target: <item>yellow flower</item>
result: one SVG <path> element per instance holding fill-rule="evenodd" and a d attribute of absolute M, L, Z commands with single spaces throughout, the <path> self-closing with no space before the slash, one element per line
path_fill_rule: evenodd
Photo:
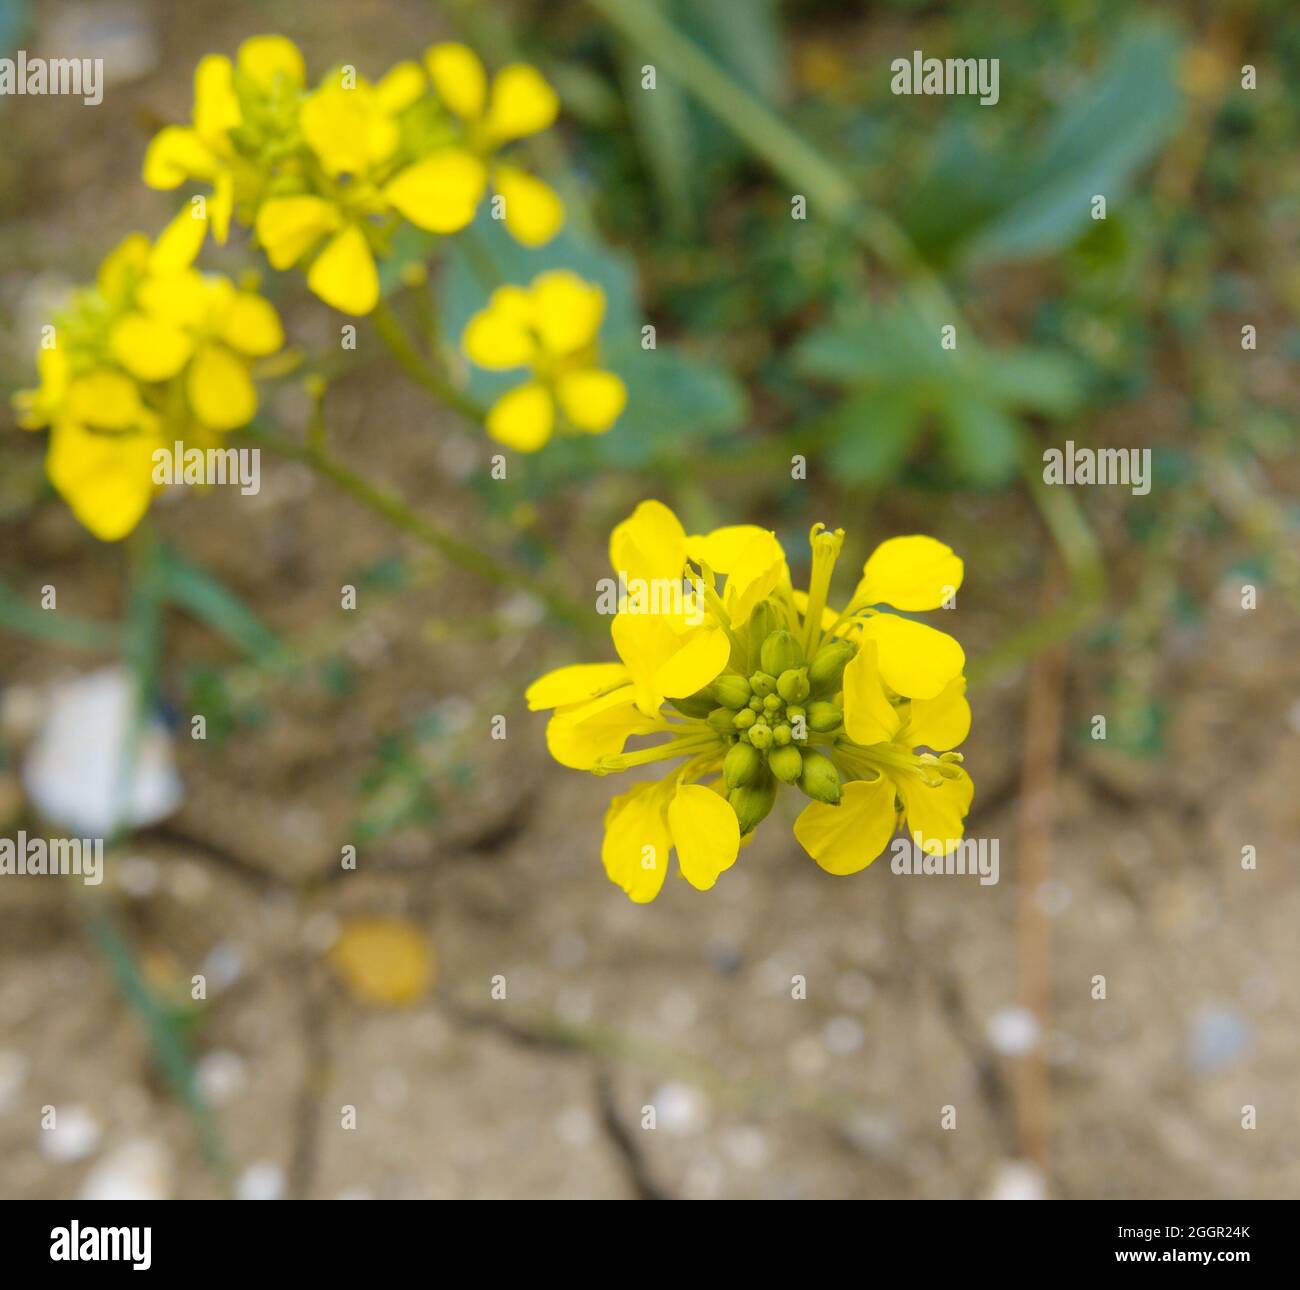
<path fill-rule="evenodd" d="M 542 181 L 496 158 L 505 144 L 547 129 L 558 115 L 559 101 L 553 89 L 535 68 L 518 62 L 502 69 L 489 84 L 485 68 L 475 53 L 463 44 L 448 42 L 427 49 L 424 62 L 437 95 L 460 127 L 455 142 L 414 166 L 387 188 L 388 199 L 415 225 L 447 233 L 468 224 L 489 183 L 503 201 L 505 226 L 514 238 L 525 246 L 538 246 L 552 239 L 564 222 L 564 206 L 555 192 Z M 447 204 L 436 227 L 428 221 L 437 205 L 427 198 L 450 174 L 455 176 L 458 201 Z"/>
<path fill-rule="evenodd" d="M 614 529 L 609 550 L 619 583 L 610 633 L 621 662 L 567 666 L 538 679 L 525 695 L 531 710 L 554 710 L 546 731 L 549 751 L 563 765 L 603 775 L 666 761 L 678 763 L 661 782 L 640 782 L 610 803 L 601 853 L 607 873 L 636 903 L 653 900 L 663 885 L 670 850 L 676 850 L 680 872 L 695 887 L 707 890 L 735 861 L 742 842 L 770 812 L 782 783 L 796 787 L 810 800 L 795 823 L 795 836 L 822 868 L 837 875 L 857 872 L 875 859 L 901 827 L 928 853 L 944 854 L 960 843 L 974 788 L 955 750 L 970 730 L 961 647 L 950 636 L 891 611 L 915 612 L 948 604 L 962 582 L 963 563 L 942 543 L 922 535 L 891 539 L 875 549 L 846 608 L 838 613 L 826 602 L 844 534 L 813 527 L 811 584 L 806 592 L 793 589 L 784 552 L 774 534 L 753 526 L 732 526 L 689 537 L 670 508 L 650 500 Z"/>
<path fill-rule="evenodd" d="M 304 77 L 303 58 L 294 44 L 282 36 L 261 35 L 243 41 L 234 64 L 222 55 L 206 55 L 196 67 L 191 125 L 165 127 L 152 139 L 144 158 L 143 179 L 151 188 L 169 190 L 193 179 L 213 185 L 207 216 L 217 242 L 225 243 L 235 205 L 252 207 L 276 167 L 285 134 L 291 127 Z"/>
<path fill-rule="evenodd" d="M 503 395 L 489 411 L 485 425 L 491 437 L 522 452 L 537 451 L 549 441 L 556 427 L 557 409 L 563 415 L 565 428 L 584 433 L 601 433 L 612 427 L 626 404 L 626 388 L 618 376 L 597 366 L 599 359 L 597 336 L 605 311 L 604 291 L 565 269 L 541 273 L 527 289 L 513 284 L 495 289 L 486 308 L 471 317 L 462 337 L 463 352 L 477 365 L 491 370 L 530 369 L 532 378 Z"/>
<path fill-rule="evenodd" d="M 14 396 L 19 423 L 28 429 L 50 428 L 46 473 L 78 518 L 100 540 L 113 541 L 126 536 L 146 513 L 154 492 L 153 454 L 192 431 L 201 438 L 248 423 L 258 401 L 249 370 L 249 360 L 278 351 L 285 337 L 273 306 L 253 292 L 238 290 L 225 277 L 200 275 L 184 257 L 197 250 L 203 224 L 185 212 L 151 245 L 143 235 L 131 235 L 104 260 L 94 287 L 77 291 L 50 331 L 49 345 L 38 353 L 39 388 Z"/>

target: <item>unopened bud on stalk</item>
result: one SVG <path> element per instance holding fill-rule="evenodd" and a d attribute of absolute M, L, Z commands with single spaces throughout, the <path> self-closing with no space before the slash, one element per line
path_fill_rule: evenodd
<path fill-rule="evenodd" d="M 737 742 L 729 750 L 724 760 L 723 768 L 724 778 L 728 788 L 733 789 L 752 783 L 763 771 L 764 760 L 762 754 L 747 742 Z"/>
<path fill-rule="evenodd" d="M 840 689 L 844 670 L 846 666 L 856 653 L 856 648 L 852 643 L 842 640 L 833 640 L 823 645 L 813 660 L 808 670 L 811 694 L 816 697 L 833 695 Z"/>
<path fill-rule="evenodd" d="M 709 714 L 717 705 L 717 701 L 705 690 L 694 695 L 682 698 L 673 698 L 668 701 L 676 710 L 686 716 L 699 719 L 707 718 Z"/>
<path fill-rule="evenodd" d="M 771 745 L 773 738 L 771 730 L 767 725 L 756 722 L 747 731 L 749 743 L 755 748 L 765 752 Z"/>
<path fill-rule="evenodd" d="M 754 725 L 757 719 L 757 714 L 749 708 L 744 708 L 733 716 L 733 725 L 734 729 L 741 731 L 747 730 Z"/>
<path fill-rule="evenodd" d="M 832 761 L 821 753 L 805 749 L 802 754 L 802 772 L 798 780 L 798 787 L 808 796 L 814 800 L 832 805 L 838 805 L 841 797 L 841 786 L 838 772 Z"/>
<path fill-rule="evenodd" d="M 806 724 L 810 730 L 820 733 L 828 733 L 838 729 L 842 723 L 843 717 L 842 710 L 834 703 L 824 700 L 817 700 L 808 705 L 806 715 Z"/>
<path fill-rule="evenodd" d="M 733 710 L 744 708 L 749 702 L 752 696 L 750 684 L 745 678 L 733 673 L 723 673 L 708 688 L 707 693 L 711 695 L 716 703 Z"/>
<path fill-rule="evenodd" d="M 810 690 L 807 669 L 801 667 L 796 669 L 788 669 L 779 676 L 777 685 L 778 695 L 788 703 L 799 703 L 808 697 Z"/>
<path fill-rule="evenodd" d="M 727 797 L 737 816 L 742 835 L 751 832 L 769 813 L 775 800 L 777 788 L 776 780 L 766 771 L 753 783 L 731 789 Z"/>
<path fill-rule="evenodd" d="M 791 744 L 773 748 L 768 755 L 768 765 L 774 775 L 783 782 L 794 783 L 802 774 L 802 757 L 799 749 Z"/>
<path fill-rule="evenodd" d="M 784 618 L 780 610 L 769 598 L 761 602 L 752 612 L 747 629 L 747 640 L 752 666 L 758 661 L 763 641 L 783 624 Z"/>
<path fill-rule="evenodd" d="M 749 678 L 749 683 L 755 697 L 764 698 L 776 692 L 776 677 L 762 671 L 758 671 Z"/>
<path fill-rule="evenodd" d="M 800 667 L 804 664 L 803 651 L 798 641 L 792 633 L 787 630 L 779 630 L 770 634 L 763 642 L 760 653 L 760 660 L 763 672 L 777 678 L 787 670 Z"/>
<path fill-rule="evenodd" d="M 718 707 L 711 711 L 707 719 L 709 725 L 720 734 L 726 735 L 734 732 L 734 715 L 728 708 Z"/>

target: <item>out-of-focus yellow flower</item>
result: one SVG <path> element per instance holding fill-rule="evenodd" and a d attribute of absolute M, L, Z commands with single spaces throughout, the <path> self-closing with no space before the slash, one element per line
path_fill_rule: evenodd
<path fill-rule="evenodd" d="M 199 273 L 189 261 L 202 239 L 202 223 L 184 211 L 152 246 L 144 235 L 131 234 L 104 261 L 93 287 L 77 291 L 52 326 L 37 357 L 39 386 L 14 396 L 19 424 L 28 429 L 50 428 L 46 473 L 80 520 L 101 541 L 124 538 L 146 513 L 154 492 L 154 452 L 190 435 L 207 442 L 213 433 L 245 425 L 256 412 L 257 398 L 249 370 L 250 360 L 279 350 L 285 340 L 276 310 L 257 293 L 237 289 L 227 278 Z M 200 227 L 197 241 L 187 224 Z"/>
<path fill-rule="evenodd" d="M 471 317 L 462 337 L 463 351 L 474 364 L 491 370 L 530 369 L 530 379 L 501 396 L 489 411 L 486 422 L 487 431 L 499 441 L 522 452 L 536 451 L 549 441 L 557 425 L 582 433 L 602 433 L 612 426 L 626 406 L 626 388 L 618 376 L 599 367 L 598 334 L 605 310 L 604 291 L 568 270 L 554 270 L 539 275 L 527 289 L 513 284 L 495 289 L 486 308 Z"/>
<path fill-rule="evenodd" d="M 489 183 L 504 202 L 503 218 L 510 235 L 526 246 L 539 246 L 554 237 L 564 223 L 564 203 L 548 185 L 523 170 L 498 160 L 504 145 L 547 129 L 557 117 L 560 100 L 541 74 L 529 64 L 517 63 L 505 67 L 490 81 L 479 57 L 464 44 L 449 42 L 429 47 L 424 62 L 438 97 L 460 127 L 453 141 L 397 178 L 386 190 L 390 200 L 412 223 L 439 231 L 450 231 L 468 224 Z M 439 201 L 434 195 L 445 187 L 455 187 L 459 202 Z M 439 227 L 429 222 L 435 216 Z"/>
<path fill-rule="evenodd" d="M 212 184 L 212 193 L 207 214 L 216 241 L 225 243 L 236 203 L 249 213 L 286 154 L 286 138 L 293 129 L 298 97 L 304 82 L 304 60 L 294 44 L 280 35 L 260 35 L 243 41 L 234 64 L 223 55 L 206 55 L 196 67 L 191 125 L 163 127 L 150 143 L 143 162 L 143 182 L 156 189 L 173 189 L 190 180 Z"/>
<path fill-rule="evenodd" d="M 602 858 L 608 876 L 639 904 L 655 899 L 666 877 L 669 853 L 675 849 L 683 878 L 703 890 L 736 861 L 741 843 L 770 812 L 782 783 L 796 786 L 809 801 L 795 823 L 795 836 L 821 867 L 834 875 L 857 872 L 874 861 L 900 827 L 927 853 L 944 855 L 959 845 L 974 789 L 955 749 L 970 729 L 961 647 L 950 636 L 884 608 L 916 612 L 948 603 L 962 581 L 963 563 L 944 544 L 923 535 L 891 539 L 874 551 L 846 608 L 836 613 L 826 601 L 844 534 L 813 527 L 810 588 L 796 592 L 775 534 L 747 524 L 689 537 L 669 508 L 651 500 L 613 530 L 610 550 L 620 592 L 610 631 L 621 662 L 567 666 L 538 679 L 526 693 L 530 709 L 553 709 L 547 729 L 548 749 L 564 765 L 602 775 L 665 761 L 678 763 L 661 782 L 640 783 L 613 800 L 606 815 Z M 628 750 L 629 740 L 657 739 Z"/>

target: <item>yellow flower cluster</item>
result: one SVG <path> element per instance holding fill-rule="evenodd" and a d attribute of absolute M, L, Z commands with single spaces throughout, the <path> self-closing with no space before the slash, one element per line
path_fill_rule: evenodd
<path fill-rule="evenodd" d="M 308 91 L 302 54 L 286 37 L 267 35 L 246 39 L 234 59 L 209 54 L 196 67 L 191 124 L 165 127 L 152 141 L 144 159 L 144 181 L 154 188 L 170 189 L 192 180 L 212 185 L 202 216 L 218 241 L 225 242 L 232 217 L 252 227 L 271 264 L 278 270 L 305 263 L 309 288 L 324 302 L 350 315 L 367 315 L 379 301 L 377 258 L 383 258 L 402 219 L 426 231 L 447 235 L 468 226 L 490 185 L 502 202 L 505 226 L 519 242 L 533 247 L 550 240 L 564 222 L 563 204 L 547 184 L 499 158 L 507 144 L 550 127 L 558 112 L 558 98 L 533 67 L 518 63 L 503 68 L 490 83 L 479 57 L 462 44 L 432 45 L 421 63 L 402 61 L 372 85 L 347 64 L 329 71 L 316 88 Z"/>
<path fill-rule="evenodd" d="M 80 290 L 48 329 L 38 356 L 39 387 L 14 396 L 19 424 L 28 429 L 51 428 L 46 462 L 49 478 L 83 524 L 99 539 L 112 542 L 126 536 L 146 513 L 154 492 L 154 453 L 178 440 L 201 445 L 252 420 L 258 402 L 249 367 L 254 359 L 275 353 L 285 342 L 280 320 L 272 305 L 255 292 L 238 289 L 228 278 L 200 273 L 190 263 L 203 237 L 202 226 L 184 210 L 153 246 L 142 233 L 129 236 L 103 261 L 94 286 Z"/>
<path fill-rule="evenodd" d="M 664 761 L 678 763 L 662 781 L 640 782 L 613 800 L 606 815 L 602 857 L 607 874 L 634 902 L 651 902 L 661 890 L 672 849 L 685 880 L 705 891 L 736 861 L 742 842 L 768 814 L 783 783 L 809 799 L 793 825 L 797 841 L 830 874 L 854 874 L 872 863 L 901 828 L 928 854 L 946 854 L 959 844 L 974 790 L 957 748 L 970 729 L 962 648 L 954 638 L 902 614 L 939 608 L 961 585 L 964 564 L 946 545 L 924 535 L 892 538 L 875 549 L 843 610 L 828 606 L 831 577 L 844 534 L 813 527 L 811 580 L 807 592 L 793 589 L 784 551 L 773 533 L 754 526 L 733 526 L 690 537 L 668 507 L 648 500 L 612 532 L 609 557 L 624 593 L 610 627 L 619 662 L 566 666 L 539 679 L 526 692 L 530 709 L 554 709 L 547 730 L 548 747 L 559 763 L 601 775 Z"/>
<path fill-rule="evenodd" d="M 559 269 L 538 275 L 528 288 L 510 284 L 493 291 L 486 308 L 471 317 L 462 337 L 463 352 L 478 366 L 492 370 L 529 369 L 530 378 L 502 396 L 489 411 L 485 427 L 495 439 L 522 452 L 536 451 L 550 441 L 560 410 L 564 425 L 582 433 L 602 433 L 611 427 L 626 406 L 626 388 L 618 376 L 598 367 L 597 335 L 606 310 L 603 290 L 571 272 Z"/>

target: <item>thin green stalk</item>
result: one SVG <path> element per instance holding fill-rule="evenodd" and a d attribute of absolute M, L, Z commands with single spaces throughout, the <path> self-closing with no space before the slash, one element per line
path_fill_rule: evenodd
<path fill-rule="evenodd" d="M 419 351 L 396 316 L 382 299 L 370 316 L 379 336 L 403 371 L 418 385 L 465 418 L 481 426 L 487 413 L 479 404 L 456 389 L 438 373 Z"/>
<path fill-rule="evenodd" d="M 246 432 L 255 444 L 281 457 L 301 462 L 339 487 L 363 505 L 452 562 L 492 584 L 523 589 L 539 597 L 556 617 L 584 631 L 588 630 L 589 616 L 582 606 L 559 591 L 542 584 L 535 574 L 509 566 L 479 547 L 451 535 L 407 505 L 398 495 L 368 480 L 319 444 L 295 442 L 254 423 Z"/>

